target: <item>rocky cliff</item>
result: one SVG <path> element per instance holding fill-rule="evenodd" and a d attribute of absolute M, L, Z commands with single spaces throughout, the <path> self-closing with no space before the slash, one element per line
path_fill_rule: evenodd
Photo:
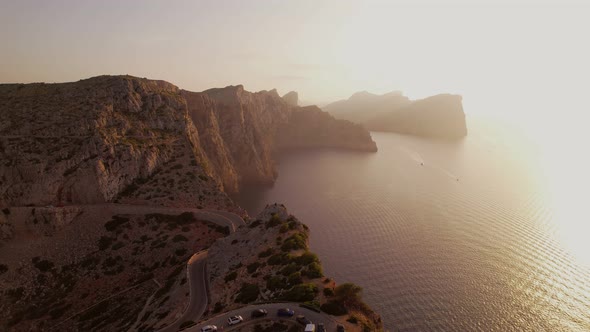
<path fill-rule="evenodd" d="M 205 154 L 210 163 L 212 171 L 221 181 L 228 192 L 236 191 L 242 184 L 263 184 L 272 183 L 277 176 L 274 161 L 272 157 L 273 153 L 286 148 L 297 147 L 313 148 L 318 147 L 331 147 L 376 152 L 376 146 L 367 130 L 348 122 L 337 120 L 316 107 L 303 107 L 293 106 L 293 100 L 287 101 L 279 96 L 276 90 L 255 92 L 247 92 L 242 85 L 204 91 L 200 93 L 183 91 L 182 95 L 186 98 L 190 116 L 198 129 L 201 143 Z"/>
<path fill-rule="evenodd" d="M 277 177 L 271 153 L 282 146 L 276 144 L 277 131 L 306 110 L 290 105 L 274 90 L 251 93 L 238 86 L 209 90 L 199 93 L 184 91 L 169 83 L 126 76 L 101 76 L 73 83 L 55 84 L 0 84 L 0 206 L 90 204 L 114 201 L 149 202 L 163 205 L 226 208 L 233 204 L 222 191 L 235 193 L 243 183 L 270 183 Z M 313 127 L 324 135 L 318 146 L 332 146 L 373 151 L 374 144 L 366 131 L 327 117 L 315 110 L 306 117 Z M 291 128 L 289 132 L 308 147 L 314 146 L 310 140 Z M 305 130 L 305 124 L 298 121 L 297 128 Z"/>
<path fill-rule="evenodd" d="M 393 131 L 399 133 L 429 137 L 451 139 L 458 139 L 467 135 L 467 130 L 465 116 L 462 105 L 462 97 L 457 95 L 442 94 L 415 101 L 390 113 L 382 114 L 367 122 L 367 127 L 379 131 Z"/>
<path fill-rule="evenodd" d="M 360 92 L 355 94 L 348 99 L 335 102 L 322 108 L 338 119 L 343 119 L 362 124 L 368 129 L 374 131 L 387 131 L 420 136 L 448 139 L 458 139 L 467 135 L 467 129 L 461 96 L 446 94 L 437 95 L 420 100 L 413 101 L 404 96 L 399 92 L 393 92 L 382 95 L 377 95 L 366 92 Z"/>
<path fill-rule="evenodd" d="M 165 168 L 175 167 L 177 158 L 186 157 L 186 165 L 176 166 L 178 172 L 183 166 L 182 177 L 196 179 L 199 183 L 191 189 L 197 197 L 201 195 L 207 202 L 194 202 L 194 204 L 230 206 L 231 202 L 224 194 L 219 192 L 213 181 L 206 181 L 211 173 L 206 170 L 207 161 L 200 146 L 198 133 L 188 114 L 185 100 L 177 87 L 169 83 L 124 76 L 116 77 L 102 76 L 73 83 L 55 84 L 0 85 L 0 189 L 0 205 L 6 206 L 80 204 L 92 204 L 116 200 L 119 196 L 132 193 L 145 181 Z M 169 195 L 173 201 L 177 193 L 169 190 Z M 203 196 L 205 191 L 219 194 Z"/>

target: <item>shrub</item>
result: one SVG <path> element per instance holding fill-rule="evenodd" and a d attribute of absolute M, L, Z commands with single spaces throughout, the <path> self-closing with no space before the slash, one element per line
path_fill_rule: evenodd
<path fill-rule="evenodd" d="M 252 274 L 253 273 L 259 268 L 261 264 L 259 262 L 255 262 L 248 265 L 247 264 L 247 269 L 248 273 Z"/>
<path fill-rule="evenodd" d="M 227 274 L 224 279 L 226 283 L 227 282 L 234 281 L 238 276 L 238 272 L 234 271 Z"/>
<path fill-rule="evenodd" d="M 280 223 L 281 225 L 281 220 L 278 214 L 272 214 L 271 218 L 266 222 L 266 228 L 268 229 L 279 225 Z"/>
<path fill-rule="evenodd" d="M 273 248 L 268 248 L 268 249 L 261 252 L 258 255 L 259 258 L 264 258 L 270 256 L 274 252 Z"/>
<path fill-rule="evenodd" d="M 288 264 L 291 262 L 291 258 L 288 254 L 283 252 L 284 253 L 278 253 L 273 255 L 267 260 L 267 264 L 270 265 L 283 265 Z"/>
<path fill-rule="evenodd" d="M 272 291 L 283 289 L 285 289 L 288 287 L 287 284 L 284 279 L 278 276 L 273 276 L 268 279 L 266 284 L 266 288 Z"/>
<path fill-rule="evenodd" d="M 288 224 L 287 223 L 283 223 L 280 228 L 279 231 L 280 233 L 284 233 L 288 232 L 289 228 Z"/>
<path fill-rule="evenodd" d="M 302 233 L 296 233 L 285 240 L 280 249 L 286 252 L 294 250 L 305 249 L 307 248 L 306 241 L 306 236 Z"/>
<path fill-rule="evenodd" d="M 309 284 L 303 284 L 297 285 L 292 288 L 284 294 L 283 299 L 287 301 L 299 302 L 312 301 L 318 293 L 318 288 L 313 284 L 307 283 Z"/>
<path fill-rule="evenodd" d="M 335 295 L 345 304 L 348 303 L 356 303 L 360 302 L 360 295 L 362 288 L 356 284 L 350 283 L 345 283 L 336 287 L 334 291 Z"/>
<path fill-rule="evenodd" d="M 223 310 L 224 307 L 222 303 L 220 302 L 216 302 L 213 309 L 213 313 L 218 313 Z"/>
<path fill-rule="evenodd" d="M 330 315 L 337 316 L 341 316 L 347 314 L 348 312 L 345 307 L 338 303 L 334 302 L 328 302 L 321 305 L 320 309 L 324 312 Z"/>
<path fill-rule="evenodd" d="M 42 272 L 46 272 L 53 268 L 54 266 L 55 265 L 51 262 L 47 260 L 39 260 L 34 263 L 34 266 Z"/>
<path fill-rule="evenodd" d="M 324 287 L 323 292 L 326 297 L 330 297 L 334 295 L 334 293 L 333 289 L 329 288 L 325 288 Z"/>
<path fill-rule="evenodd" d="M 290 274 L 288 278 L 288 281 L 290 285 L 297 285 L 302 283 L 303 282 L 302 279 L 301 274 L 300 272 L 296 272 L 291 274 Z"/>
<path fill-rule="evenodd" d="M 296 264 L 294 263 L 290 263 L 290 264 L 281 269 L 280 272 L 282 275 L 287 276 L 299 271 L 300 267 Z"/>
<path fill-rule="evenodd" d="M 178 242 L 182 241 L 184 242 L 189 240 L 184 236 L 180 234 L 178 234 L 174 236 L 172 240 L 174 242 Z"/>
<path fill-rule="evenodd" d="M 249 228 L 254 228 L 260 225 L 261 223 L 262 225 L 262 221 L 257 219 L 258 220 L 256 220 L 251 223 L 250 222 Z"/>
<path fill-rule="evenodd" d="M 235 302 L 242 303 L 246 304 L 254 301 L 258 298 L 259 292 L 259 285 L 255 284 L 244 283 L 241 288 L 240 291 L 235 300 Z"/>
<path fill-rule="evenodd" d="M 317 255 L 311 252 L 307 251 L 306 252 L 302 254 L 302 255 L 295 258 L 296 262 L 301 265 L 308 265 L 315 262 L 319 262 L 319 259 Z"/>
<path fill-rule="evenodd" d="M 309 264 L 306 274 L 309 278 L 319 278 L 323 277 L 323 273 L 321 265 L 316 262 L 312 262 L 314 263 Z"/>

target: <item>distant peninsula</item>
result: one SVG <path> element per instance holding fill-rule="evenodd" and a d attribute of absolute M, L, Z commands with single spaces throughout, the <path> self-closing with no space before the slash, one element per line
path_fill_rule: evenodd
<path fill-rule="evenodd" d="M 462 96 L 450 94 L 441 94 L 417 100 L 411 100 L 400 92 L 395 92 L 379 95 L 364 91 L 353 94 L 349 99 L 339 101 L 326 105 L 322 109 L 337 118 L 364 125 L 369 131 L 383 131 L 441 139 L 461 139 L 467 135 L 467 128 L 462 103 Z"/>

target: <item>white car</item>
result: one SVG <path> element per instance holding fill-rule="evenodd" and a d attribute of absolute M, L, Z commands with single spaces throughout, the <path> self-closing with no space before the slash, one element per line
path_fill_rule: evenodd
<path fill-rule="evenodd" d="M 233 325 L 237 324 L 243 321 L 243 320 L 242 316 L 238 315 L 234 316 L 233 316 L 229 318 L 228 319 L 228 323 L 230 326 Z"/>
<path fill-rule="evenodd" d="M 213 332 L 217 331 L 217 326 L 213 325 L 208 325 L 201 328 L 201 332 Z"/>

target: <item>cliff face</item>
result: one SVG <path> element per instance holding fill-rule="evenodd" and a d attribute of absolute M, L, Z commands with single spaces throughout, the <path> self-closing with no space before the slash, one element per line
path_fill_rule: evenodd
<path fill-rule="evenodd" d="M 272 183 L 277 176 L 274 162 L 272 156 L 273 152 L 287 148 L 300 147 L 310 148 L 321 147 L 331 147 L 370 151 L 376 151 L 376 146 L 367 130 L 348 122 L 337 120 L 316 107 L 301 107 L 293 106 L 293 98 L 281 98 L 275 90 L 252 93 L 247 91 L 240 85 L 217 89 L 212 89 L 199 93 L 185 91 L 181 92 L 187 101 L 190 116 L 198 129 L 201 143 L 205 154 L 210 163 L 212 171 L 222 182 L 226 191 L 232 192 L 238 189 L 241 184 L 249 184 Z"/>
<path fill-rule="evenodd" d="M 200 152 L 197 131 L 187 116 L 186 102 L 180 95 L 178 88 L 166 82 L 126 77 L 110 77 L 103 76 L 73 83 L 53 84 L 0 85 L 0 152 L 2 163 L 0 167 L 0 189 L 1 205 L 38 205 L 68 203 L 98 203 L 113 200 L 136 179 L 146 178 L 164 164 L 170 161 L 176 147 L 187 147 L 195 164 L 202 165 L 204 161 Z M 197 166 L 196 172 L 205 176 L 203 168 Z"/>
<path fill-rule="evenodd" d="M 293 110 L 302 111 L 286 102 L 275 91 L 247 92 L 241 86 L 213 89 L 200 93 L 182 91 L 170 83 L 125 76 L 101 76 L 73 83 L 55 84 L 0 84 L 0 206 L 75 204 L 91 204 L 120 200 L 130 202 L 150 202 L 163 205 L 223 208 L 230 208 L 233 204 L 221 190 L 236 192 L 242 183 L 270 183 L 276 178 L 276 172 L 271 154 L 275 149 L 276 130 L 290 121 Z M 370 136 L 331 130 L 325 132 L 349 139 L 351 149 L 372 143 Z M 322 122 L 326 128 L 349 128 L 332 119 Z M 369 142 L 354 142 L 355 137 Z M 326 146 L 328 139 L 317 145 Z M 343 145 L 336 140 L 330 140 L 339 146 Z"/>
<path fill-rule="evenodd" d="M 412 101 L 398 92 L 394 92 L 382 95 L 377 95 L 366 92 L 360 92 L 353 95 L 349 99 L 335 102 L 324 107 L 323 109 L 339 119 L 343 119 L 364 125 L 367 129 L 375 131 L 387 131 L 420 136 L 449 139 L 457 139 L 467 135 L 467 131 L 461 96 L 446 94 L 437 95 L 420 100 Z"/>

